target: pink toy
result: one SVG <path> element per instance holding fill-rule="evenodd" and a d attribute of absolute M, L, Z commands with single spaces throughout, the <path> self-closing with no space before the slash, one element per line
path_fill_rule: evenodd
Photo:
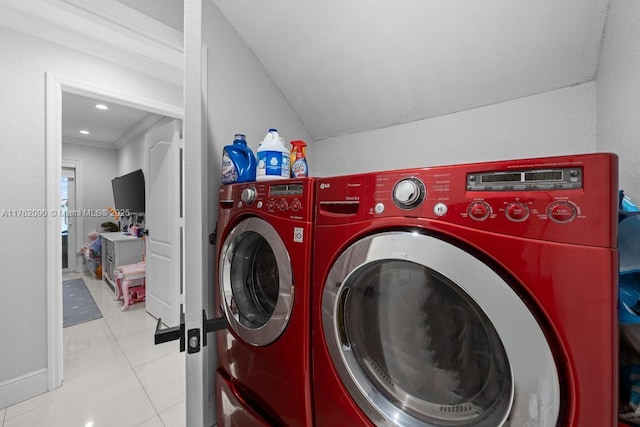
<path fill-rule="evenodd" d="M 128 310 L 129 305 L 145 300 L 146 274 L 146 262 L 140 262 L 135 264 L 125 265 L 116 267 L 114 274 L 116 281 L 116 300 L 123 299 L 123 304 L 122 311 Z"/>

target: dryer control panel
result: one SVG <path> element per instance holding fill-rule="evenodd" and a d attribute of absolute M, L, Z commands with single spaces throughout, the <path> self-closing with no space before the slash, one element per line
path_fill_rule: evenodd
<path fill-rule="evenodd" d="M 617 216 L 617 156 L 613 154 L 598 153 L 578 155 L 387 171 L 323 179 L 318 179 L 316 189 L 318 209 L 316 224 L 338 224 L 346 222 L 399 218 L 398 225 L 410 223 L 407 219 L 442 221 L 485 231 L 543 240 L 608 247 L 615 247 Z"/>

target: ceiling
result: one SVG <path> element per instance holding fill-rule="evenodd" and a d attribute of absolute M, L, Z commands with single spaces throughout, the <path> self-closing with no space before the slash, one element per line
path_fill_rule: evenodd
<path fill-rule="evenodd" d="M 382 128 L 501 102 L 593 80 L 596 75 L 609 0 L 401 0 L 397 1 L 345 0 L 304 1 L 294 0 L 212 0 L 257 56 L 316 141 L 347 134 Z"/>
<path fill-rule="evenodd" d="M 212 0 L 256 55 L 316 141 L 415 121 L 471 109 L 591 81 L 596 77 L 609 0 L 487 0 L 480 2 L 461 0 L 401 0 L 397 1 L 343 0 L 304 1 L 294 0 Z M 118 146 L 146 116 L 144 112 L 114 105 L 107 111 L 96 111 L 91 99 L 65 93 L 63 100 L 63 135 L 68 138 L 97 141 Z M 83 136 L 77 133 L 81 127 L 90 127 L 91 135 Z M 120 0 L 139 7 L 135 0 Z"/>
<path fill-rule="evenodd" d="M 113 149 L 122 147 L 159 120 L 161 116 L 144 111 L 109 102 L 70 93 L 63 92 L 62 101 L 62 130 L 63 142 L 94 146 Z M 108 110 L 100 110 L 95 107 L 99 103 L 107 106 Z M 88 135 L 80 134 L 81 130 L 90 131 Z"/>

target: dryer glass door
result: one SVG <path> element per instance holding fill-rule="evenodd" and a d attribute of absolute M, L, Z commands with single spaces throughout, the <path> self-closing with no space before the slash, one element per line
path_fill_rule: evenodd
<path fill-rule="evenodd" d="M 412 233 L 390 232 L 367 237 L 351 246 L 338 259 L 330 271 L 323 295 L 323 323 L 326 341 L 335 366 L 345 386 L 364 412 L 378 425 L 477 426 L 501 426 L 507 419 L 524 421 L 522 425 L 555 425 L 559 403 L 559 387 L 555 364 L 548 344 L 532 314 L 504 281 L 486 265 L 453 245 L 433 237 Z M 531 411 L 531 404 L 537 404 L 536 411 Z M 531 424 L 531 416 L 540 418 Z"/>
<path fill-rule="evenodd" d="M 241 339 L 252 345 L 259 346 L 266 345 L 277 339 L 285 329 L 291 315 L 293 290 L 291 263 L 284 243 L 274 228 L 264 220 L 257 218 L 248 218 L 236 225 L 226 238 L 222 247 L 219 262 L 219 281 L 224 311 L 231 327 Z"/>

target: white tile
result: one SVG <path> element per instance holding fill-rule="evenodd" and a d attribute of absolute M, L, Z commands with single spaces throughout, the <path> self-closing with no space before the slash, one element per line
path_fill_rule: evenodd
<path fill-rule="evenodd" d="M 116 301 L 112 298 L 104 298 L 102 299 L 96 299 L 96 303 L 102 314 L 105 319 L 116 317 L 120 317 L 122 314 L 122 301 Z"/>
<path fill-rule="evenodd" d="M 60 387 L 54 390 L 36 396 L 28 400 L 20 402 L 14 405 L 7 407 L 5 413 L 5 421 L 18 416 L 35 409 L 49 404 L 54 401 L 63 397 L 64 395 L 62 391 L 64 387 Z"/>
<path fill-rule="evenodd" d="M 156 320 L 148 314 L 140 307 L 135 310 L 120 312 L 120 314 L 116 316 L 108 317 L 105 319 L 110 328 L 118 340 L 146 331 L 154 331 L 156 326 Z"/>
<path fill-rule="evenodd" d="M 93 279 L 82 273 L 65 275 L 64 279 L 83 278 L 104 317 L 90 322 L 64 328 L 64 382 L 62 387 L 0 411 L 0 427 L 41 426 L 84 426 L 91 416 L 95 426 L 110 426 L 177 427 L 185 425 L 184 407 L 185 391 L 185 355 L 179 352 L 177 341 L 154 346 L 153 335 L 157 321 L 145 311 L 145 303 L 134 304 L 126 311 L 121 311 L 122 302 L 115 302 L 113 291 L 101 280 Z"/>
<path fill-rule="evenodd" d="M 4 420 L 5 415 L 6 411 L 6 408 L 2 408 L 4 409 L 0 409 L 0 422 L 3 422 Z M 0 425 L 2 425 L 1 423 Z"/>
<path fill-rule="evenodd" d="M 134 369 L 141 383 L 157 411 L 161 412 L 167 409 L 185 399 L 185 373 L 186 369 L 185 360 L 185 354 L 177 351 L 140 366 Z"/>
<path fill-rule="evenodd" d="M 165 426 L 169 427 L 173 427 L 173 426 L 169 424 L 165 424 L 161 421 L 160 417 L 156 415 L 140 424 L 136 427 L 165 427 Z"/>
<path fill-rule="evenodd" d="M 87 281 L 85 278 L 85 282 L 91 294 L 96 302 L 101 301 L 113 301 L 115 298 L 115 293 L 104 281 L 100 280 L 95 280 Z"/>
<path fill-rule="evenodd" d="M 63 385 L 54 391 L 45 393 L 7 408 L 6 418 L 9 419 L 23 413 L 48 404 L 70 394 L 80 391 L 98 383 L 114 377 L 125 372 L 132 372 L 131 368 L 117 342 L 113 341 L 92 347 L 88 349 L 65 355 L 64 360 L 64 378 Z"/>
<path fill-rule="evenodd" d="M 65 355 L 90 348 L 116 339 L 107 324 L 103 318 L 91 321 L 67 327 L 63 329 L 64 352 Z"/>
<path fill-rule="evenodd" d="M 5 421 L 4 427 L 61 426 L 84 426 L 91 421 L 96 426 L 106 426 L 133 427 L 153 417 L 156 413 L 140 384 L 133 375 L 126 373 L 95 385 L 82 392 L 75 393 L 53 401 L 46 405 Z"/>
<path fill-rule="evenodd" d="M 165 426 L 178 427 L 186 427 L 186 402 L 184 400 L 179 403 L 161 412 L 160 416 Z"/>
<path fill-rule="evenodd" d="M 178 341 L 173 341 L 156 345 L 154 343 L 154 330 L 145 330 L 122 338 L 118 341 L 122 350 L 132 367 L 137 367 L 141 365 L 157 359 L 174 352 L 179 352 L 179 345 Z"/>
<path fill-rule="evenodd" d="M 114 376 L 131 369 L 119 345 L 115 342 L 109 342 L 104 344 L 79 352 L 65 356 L 64 365 L 64 387 L 77 390 L 100 381 Z"/>

